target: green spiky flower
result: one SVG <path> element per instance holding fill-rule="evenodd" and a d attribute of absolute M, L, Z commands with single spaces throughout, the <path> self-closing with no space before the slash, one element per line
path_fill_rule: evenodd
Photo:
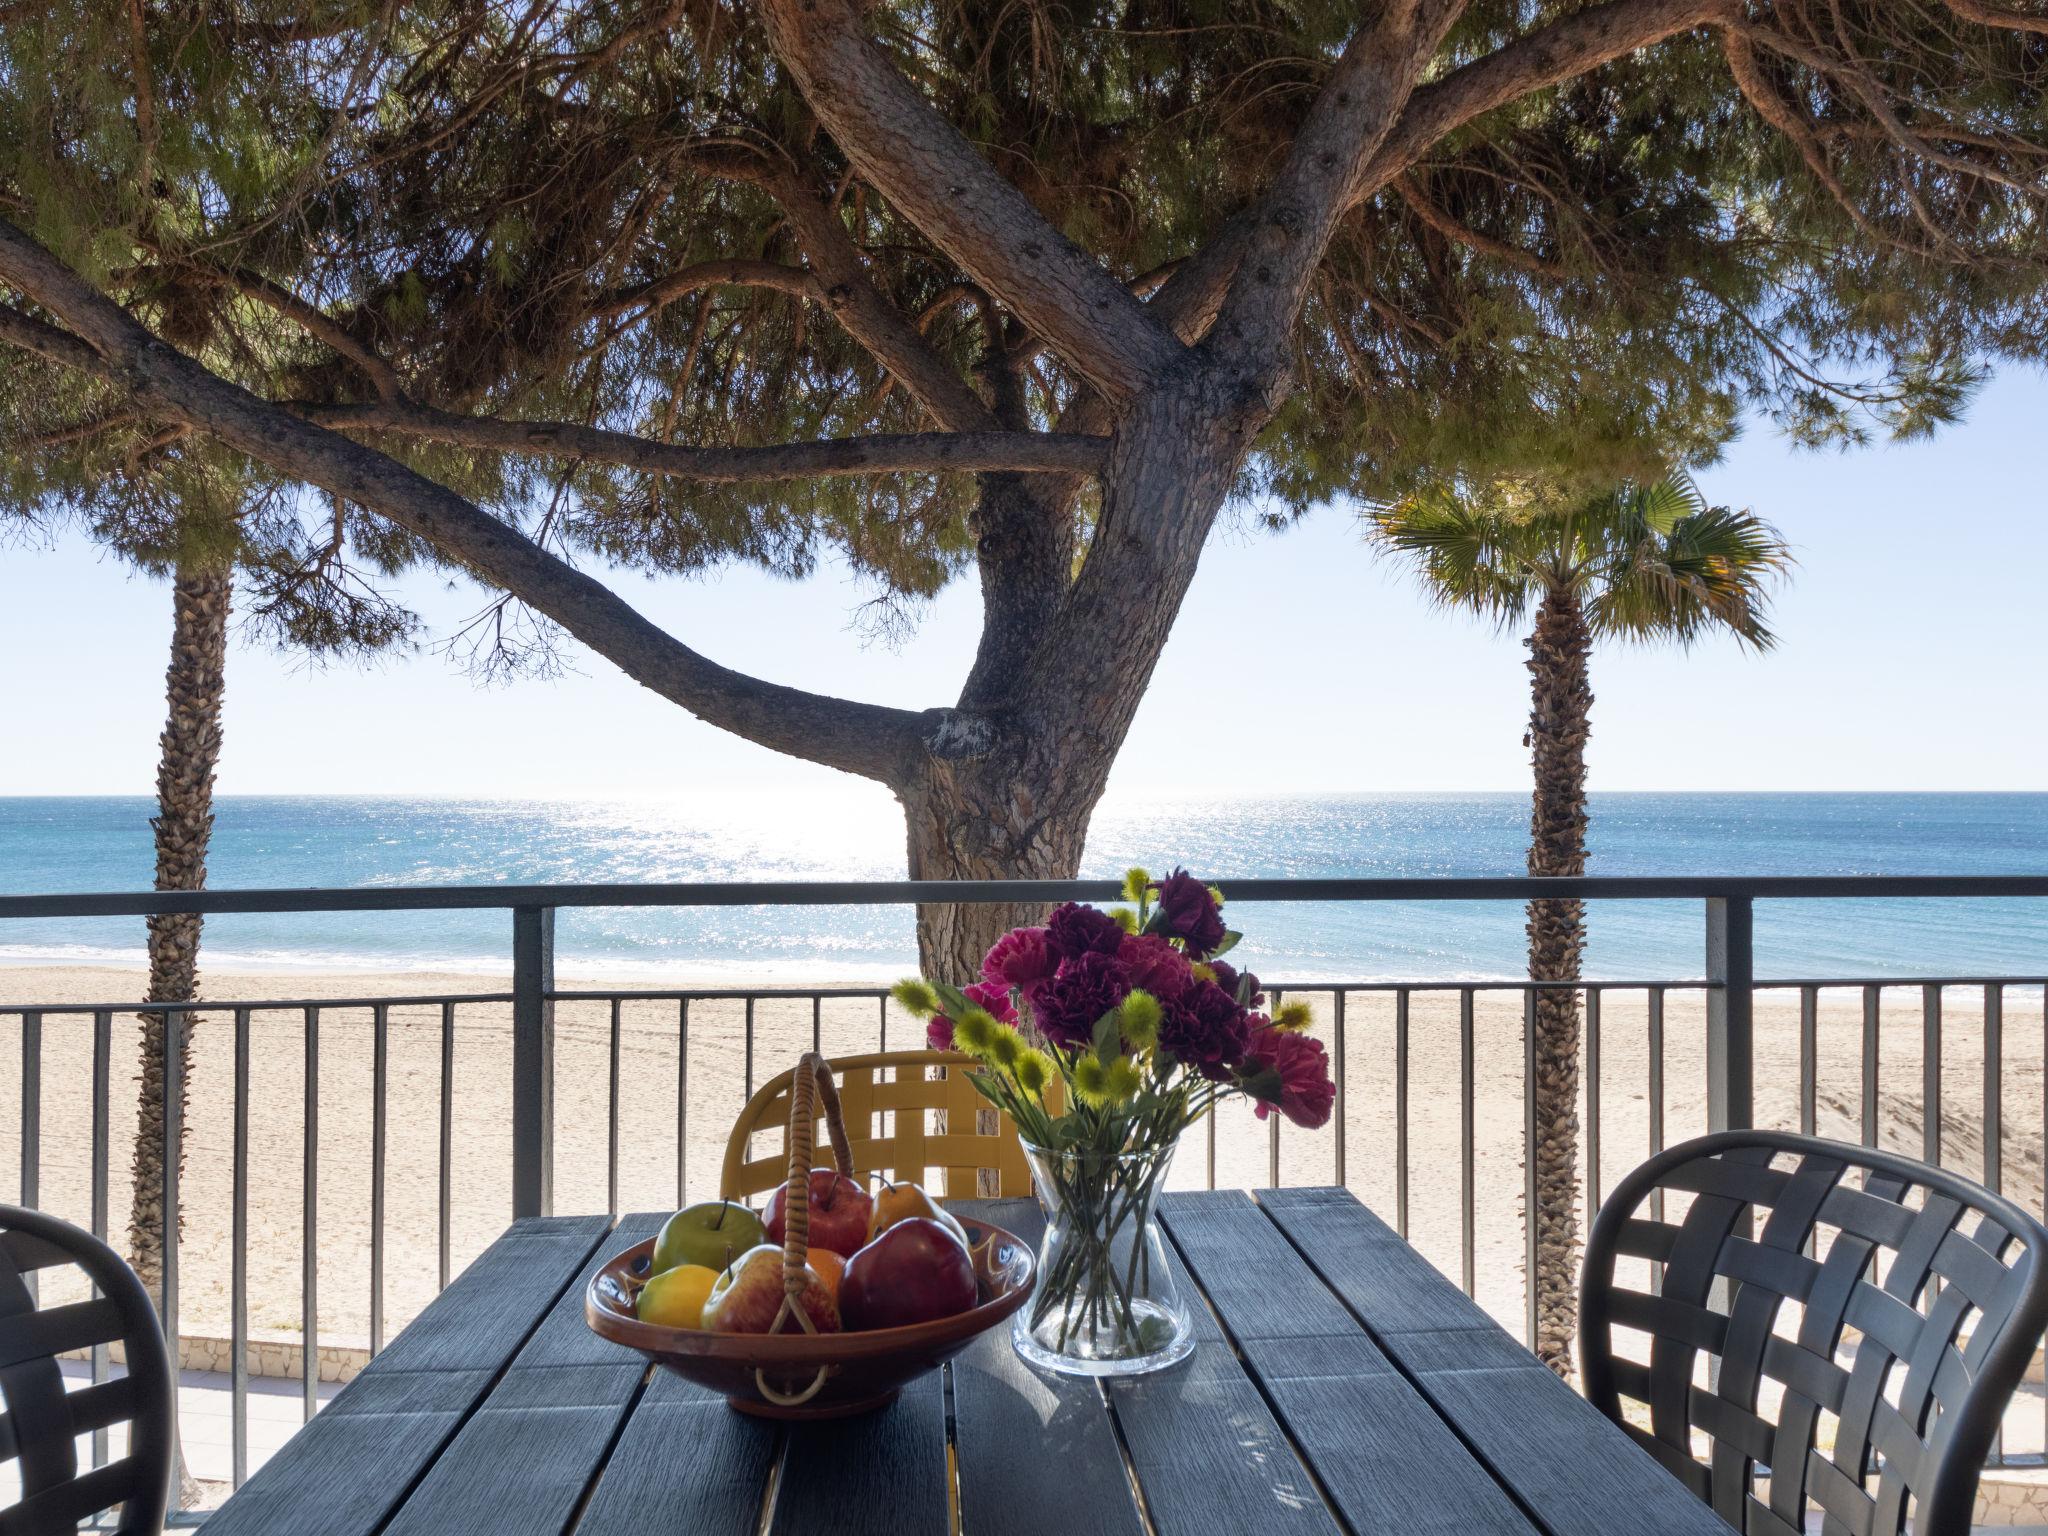
<path fill-rule="evenodd" d="M 1163 1009 L 1157 998 L 1142 990 L 1133 990 L 1120 1006 L 1119 1028 L 1124 1039 L 1137 1049 L 1150 1050 L 1156 1047 Z"/>
<path fill-rule="evenodd" d="M 1110 1107 L 1113 1101 L 1109 1088 L 1109 1071 L 1091 1051 L 1079 1057 L 1073 1067 L 1073 1084 L 1076 1095 L 1087 1106 L 1098 1109 Z"/>
<path fill-rule="evenodd" d="M 1274 1027 L 1284 1031 L 1296 1031 L 1309 1029 L 1312 1020 L 1312 1011 L 1307 1001 L 1291 1000 L 1279 1005 L 1273 1012 L 1271 1021 Z"/>
<path fill-rule="evenodd" d="M 1142 903 L 1152 882 L 1148 872 L 1142 867 L 1134 866 L 1126 870 L 1123 881 L 1122 893 L 1125 900 L 1135 904 Z"/>
<path fill-rule="evenodd" d="M 1224 893 L 1217 887 L 1212 885 L 1207 887 L 1208 894 L 1219 909 L 1225 904 Z"/>
<path fill-rule="evenodd" d="M 1004 1069 L 1013 1071 L 1029 1048 L 1023 1036 L 1012 1026 L 997 1021 L 986 1055 L 993 1064 Z"/>
<path fill-rule="evenodd" d="M 1054 1072 L 1054 1065 L 1050 1057 L 1040 1050 L 1027 1048 L 1018 1058 L 1010 1070 L 1020 1089 L 1033 1098 L 1042 1098 Z"/>
<path fill-rule="evenodd" d="M 1129 1102 L 1142 1088 L 1142 1076 L 1135 1062 L 1129 1057 L 1119 1056 L 1107 1067 L 1105 1087 L 1111 1102 L 1118 1104 Z"/>
<path fill-rule="evenodd" d="M 936 993 L 927 982 L 919 978 L 906 978 L 896 983 L 891 989 L 891 995 L 906 1011 L 919 1018 L 928 1018 L 941 1011 L 941 1003 Z"/>
<path fill-rule="evenodd" d="M 1126 933 L 1135 934 L 1138 930 L 1138 917 L 1135 911 L 1127 907 L 1114 907 L 1107 910 L 1107 915 L 1119 925 Z"/>
<path fill-rule="evenodd" d="M 954 1040 L 956 1049 L 985 1060 L 990 1058 L 1002 1026 L 984 1009 L 970 1008 L 954 1021 Z"/>

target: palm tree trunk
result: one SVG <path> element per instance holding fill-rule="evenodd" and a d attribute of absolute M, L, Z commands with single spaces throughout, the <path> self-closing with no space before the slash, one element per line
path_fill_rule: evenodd
<path fill-rule="evenodd" d="M 167 680 L 168 711 L 160 742 L 157 815 L 153 820 L 156 890 L 202 890 L 213 817 L 213 788 L 220 747 L 224 666 L 232 583 L 229 571 L 179 566 L 174 588 L 174 620 Z M 135 1268 L 152 1296 L 160 1298 L 165 1238 L 163 1212 L 165 1164 L 164 1117 L 167 1064 L 172 1048 L 187 1062 L 187 1038 L 198 1021 L 194 1015 L 143 1014 L 136 1141 L 133 1150 L 129 1248 Z M 201 916 L 181 913 L 148 919 L 149 1002 L 184 1002 L 196 998 Z M 197 1493 L 179 1449 L 175 1459 L 175 1492 L 179 1508 L 196 1503 Z M 179 1073 L 179 1167 L 182 1172 L 186 1076 Z"/>
<path fill-rule="evenodd" d="M 1555 1372 L 1569 1376 L 1575 1331 L 1579 1236 L 1578 1203 L 1580 1006 L 1576 990 L 1549 987 L 1536 993 L 1534 1030 L 1535 1210 L 1525 1215 L 1535 1226 L 1535 1250 L 1536 1352 Z M 1533 796 L 1527 871 L 1532 876 L 1583 875 L 1586 857 L 1585 747 L 1593 698 L 1589 681 L 1590 631 L 1576 594 L 1560 590 L 1545 595 L 1528 645 L 1532 700 L 1528 744 L 1532 748 Z M 1577 981 L 1585 938 L 1583 904 L 1575 900 L 1537 900 L 1527 906 L 1529 976 L 1535 981 Z"/>

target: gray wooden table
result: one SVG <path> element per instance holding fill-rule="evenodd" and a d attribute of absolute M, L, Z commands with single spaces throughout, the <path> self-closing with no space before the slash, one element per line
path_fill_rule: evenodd
<path fill-rule="evenodd" d="M 581 1316 L 584 1281 L 605 1256 L 657 1229 L 658 1216 L 552 1218 L 517 1222 L 207 1523 L 210 1536 L 486 1536 L 752 1536 L 756 1532 L 1090 1536 L 1322 1532 L 1727 1536 L 1727 1528 L 1345 1190 L 1293 1189 L 1169 1195 L 1163 1212 L 1202 1339 L 1188 1363 L 1145 1380 L 1108 1385 L 1039 1376 L 1019 1362 L 1000 1328 L 879 1414 L 788 1428 L 731 1412 L 721 1400 L 591 1335 Z M 1029 1202 L 976 1202 L 974 1212 L 1035 1240 L 1040 1218 Z"/>

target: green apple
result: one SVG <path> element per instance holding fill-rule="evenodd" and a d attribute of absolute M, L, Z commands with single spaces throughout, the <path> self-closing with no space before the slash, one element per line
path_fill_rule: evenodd
<path fill-rule="evenodd" d="M 657 1274 L 680 1265 L 700 1265 L 716 1271 L 723 1271 L 731 1260 L 765 1241 L 765 1231 L 759 1216 L 743 1205 L 725 1200 L 695 1204 L 677 1212 L 667 1221 L 657 1239 L 652 1262 L 652 1272 Z"/>

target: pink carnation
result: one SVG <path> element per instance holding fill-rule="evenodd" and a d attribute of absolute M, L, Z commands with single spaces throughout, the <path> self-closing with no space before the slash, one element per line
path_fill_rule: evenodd
<path fill-rule="evenodd" d="M 964 996 L 1001 1022 L 1015 1024 L 1019 1019 L 1008 989 L 983 983 L 976 983 L 961 989 Z M 943 1014 L 936 1014 L 927 1023 L 927 1044 L 930 1049 L 948 1051 L 955 1049 L 954 1020 Z"/>
<path fill-rule="evenodd" d="M 1328 1123 L 1333 1111 L 1336 1090 L 1325 1049 L 1320 1041 L 1298 1031 L 1281 1031 L 1269 1027 L 1259 1030 L 1242 1070 L 1246 1078 L 1271 1067 L 1278 1071 L 1281 1086 L 1278 1101 L 1255 1100 L 1254 1113 L 1263 1120 L 1276 1106 L 1288 1120 L 1307 1129 L 1318 1129 Z"/>
<path fill-rule="evenodd" d="M 1179 949 L 1164 938 L 1154 935 L 1126 935 L 1121 943 L 1117 956 L 1129 970 L 1132 987 L 1148 992 L 1165 1003 L 1175 1001 L 1187 990 L 1193 979 L 1190 963 Z"/>
<path fill-rule="evenodd" d="M 1059 957 L 1052 948 L 1045 929 L 1027 927 L 1013 930 L 996 941 L 983 961 L 983 975 L 987 985 L 1006 991 L 1012 987 L 1028 989 L 1054 975 L 1058 967 Z"/>

